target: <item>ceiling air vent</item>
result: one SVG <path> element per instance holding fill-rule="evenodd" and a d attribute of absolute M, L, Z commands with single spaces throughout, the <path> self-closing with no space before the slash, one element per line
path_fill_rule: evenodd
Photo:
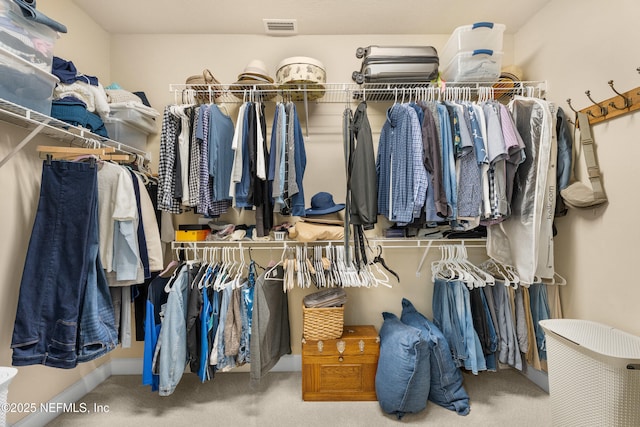
<path fill-rule="evenodd" d="M 292 35 L 297 34 L 297 19 L 263 19 L 265 29 L 265 33 L 269 35 Z"/>

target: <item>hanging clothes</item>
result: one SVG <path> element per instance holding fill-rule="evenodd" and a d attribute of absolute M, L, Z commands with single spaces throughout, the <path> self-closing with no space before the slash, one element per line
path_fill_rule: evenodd
<path fill-rule="evenodd" d="M 481 209 L 482 199 L 482 182 L 480 166 L 476 152 L 468 120 L 466 116 L 464 106 L 459 104 L 452 103 L 450 104 L 454 109 L 454 120 L 457 124 L 457 133 L 459 137 L 459 143 L 455 151 L 456 157 L 456 174 L 458 177 L 458 215 L 457 219 L 458 226 L 464 229 L 474 229 L 479 223 L 479 217 Z"/>
<path fill-rule="evenodd" d="M 189 285 L 188 277 L 189 271 L 188 265 L 184 264 L 178 268 L 176 278 L 173 282 L 167 296 L 160 334 L 156 345 L 155 354 L 160 356 L 157 363 L 159 378 L 159 396 L 167 396 L 173 393 L 182 376 L 187 364 L 186 329 L 186 319 L 187 293 Z"/>
<path fill-rule="evenodd" d="M 176 176 L 175 172 L 176 166 L 176 138 L 180 123 L 180 119 L 172 113 L 172 106 L 166 106 L 163 113 L 163 117 L 160 141 L 160 145 L 158 175 L 159 184 L 158 189 L 158 210 L 176 214 L 182 213 L 180 202 L 175 196 L 176 188 Z"/>
<path fill-rule="evenodd" d="M 350 131 L 353 136 L 354 146 L 350 151 L 348 173 L 348 186 L 350 193 L 350 222 L 354 225 L 361 225 L 366 229 L 372 228 L 377 221 L 377 178 L 372 133 L 367 114 L 367 106 L 366 102 L 361 102 L 356 109 L 351 122 Z M 422 163 L 422 156 L 418 160 Z"/>
<path fill-rule="evenodd" d="M 376 163 L 376 167 L 378 174 L 378 213 L 386 216 L 389 220 L 404 224 L 408 224 L 413 221 L 416 204 L 415 181 L 416 176 L 421 180 L 418 186 L 426 185 L 426 174 L 422 162 L 420 162 L 419 169 L 415 171 L 416 164 L 414 155 L 418 156 L 418 160 L 422 158 L 422 140 L 420 123 L 415 109 L 404 104 L 394 104 L 387 112 L 387 118 L 381 132 Z M 420 147 L 420 152 L 414 153 L 415 147 Z"/>
<path fill-rule="evenodd" d="M 295 104 L 289 101 L 288 103 L 277 103 L 271 132 L 270 151 L 268 166 L 268 179 L 270 187 L 269 193 L 275 202 L 273 208 L 282 215 L 305 216 L 305 204 L 303 184 L 304 173 L 306 168 L 306 154 L 303 136 Z"/>
<path fill-rule="evenodd" d="M 427 103 L 422 101 L 418 103 L 423 110 L 423 122 L 421 131 L 423 142 L 423 160 L 424 166 L 427 172 L 428 182 L 427 193 L 425 203 L 425 218 L 427 222 L 436 222 L 446 218 L 448 210 L 446 200 L 446 196 L 442 179 L 442 160 L 440 138 L 440 124 L 439 120 L 434 120 L 437 116 L 437 109 L 435 101 Z"/>
<path fill-rule="evenodd" d="M 11 345 L 13 350 L 12 365 L 19 366 L 38 364 L 67 369 L 75 367 L 79 363 L 95 359 L 114 349 L 118 342 L 113 317 L 113 308 L 109 297 L 107 283 L 101 263 L 98 210 L 98 177 L 97 164 L 60 161 L 43 161 L 40 198 L 23 271 Z"/>
<path fill-rule="evenodd" d="M 550 173 L 554 135 L 553 115 L 547 102 L 542 100 L 530 98 L 516 98 L 510 105 L 517 128 L 525 144 L 525 161 L 519 166 L 515 176 L 514 191 L 511 203 L 512 215 L 501 223 L 500 227 L 489 227 L 487 246 L 489 256 L 504 264 L 516 266 L 522 281 L 527 284 L 533 283 L 534 277 L 539 269 L 539 260 L 544 263 L 545 268 L 541 269 L 542 277 L 548 277 L 552 268 L 552 238 L 551 230 L 553 215 L 545 215 L 548 197 L 555 196 L 546 191 L 551 187 L 555 188 L 555 169 Z M 551 213 L 556 208 L 554 199 Z"/>
<path fill-rule="evenodd" d="M 216 104 L 205 104 L 200 106 L 186 105 L 169 105 L 164 110 L 160 143 L 160 155 L 158 176 L 159 188 L 157 197 L 159 210 L 177 215 L 186 210 L 194 210 L 198 213 L 210 216 L 217 216 L 227 211 L 231 204 L 232 197 L 229 193 L 233 163 L 233 155 L 232 144 L 235 127 L 231 118 L 224 114 Z"/>
<path fill-rule="evenodd" d="M 160 334 L 161 325 L 161 307 L 166 303 L 168 295 L 164 289 L 172 278 L 159 275 L 148 284 L 147 298 L 145 302 L 146 307 L 144 329 L 144 344 L 143 361 L 142 384 L 151 386 L 151 391 L 157 391 L 159 387 L 159 375 L 153 370 L 153 362 L 155 351 Z"/>
<path fill-rule="evenodd" d="M 250 347 L 251 359 L 250 382 L 252 386 L 257 386 L 262 378 L 279 360 L 281 356 L 291 353 L 289 320 L 287 295 L 283 291 L 284 270 L 282 266 L 278 266 L 261 274 L 256 280 L 252 315 L 251 338 Z"/>
<path fill-rule="evenodd" d="M 231 175 L 231 171 L 233 167 L 233 155 L 232 144 L 235 127 L 230 117 L 222 112 L 216 104 L 209 105 L 210 112 L 209 119 L 209 132 L 208 136 L 209 142 L 208 148 L 209 162 L 209 173 L 213 180 L 212 193 L 212 199 L 214 202 L 219 201 L 230 200 L 229 191 Z"/>
<path fill-rule="evenodd" d="M 445 280 L 438 278 L 434 278 L 434 285 L 432 305 L 434 322 L 446 337 L 453 353 L 454 361 L 457 366 L 465 368 L 474 374 L 487 369 L 481 344 L 473 325 L 470 303 L 469 291 L 463 282 L 459 280 Z"/>

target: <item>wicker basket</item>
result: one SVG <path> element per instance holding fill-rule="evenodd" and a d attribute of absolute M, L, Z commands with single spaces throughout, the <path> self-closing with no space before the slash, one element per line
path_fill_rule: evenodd
<path fill-rule="evenodd" d="M 307 340 L 319 340 L 336 339 L 341 337 L 343 332 L 344 318 L 344 306 L 321 308 L 307 308 L 302 303 L 303 317 L 303 337 Z"/>

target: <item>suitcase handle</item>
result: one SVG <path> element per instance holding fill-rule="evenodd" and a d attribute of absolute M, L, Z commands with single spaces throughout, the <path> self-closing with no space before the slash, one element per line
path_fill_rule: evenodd
<path fill-rule="evenodd" d="M 474 23 L 472 27 L 472 30 L 478 28 L 488 28 L 492 29 L 494 27 L 494 23 L 490 22 L 476 22 L 478 23 Z"/>
<path fill-rule="evenodd" d="M 472 56 L 483 54 L 485 54 L 491 56 L 493 55 L 493 50 L 487 49 L 478 49 L 473 51 Z"/>

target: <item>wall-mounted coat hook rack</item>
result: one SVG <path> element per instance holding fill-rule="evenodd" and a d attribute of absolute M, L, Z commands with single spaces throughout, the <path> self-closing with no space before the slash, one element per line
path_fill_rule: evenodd
<path fill-rule="evenodd" d="M 567 117 L 567 121 L 573 125 L 575 126 L 577 122 L 577 118 L 578 111 L 574 109 L 574 108 L 571 103 L 571 99 L 569 97 L 566 101 L 569 106 L 570 109 L 575 113 L 574 115 L 576 118 L 576 120 L 574 121 L 573 121 Z"/>
<path fill-rule="evenodd" d="M 608 113 L 608 109 L 607 107 L 600 104 L 593 100 L 591 96 L 590 90 L 586 90 L 585 93 L 589 100 L 596 106 L 600 109 L 600 113 L 599 116 L 595 116 L 592 111 L 588 111 L 587 114 L 592 117 L 594 118 L 605 117 Z"/>
<path fill-rule="evenodd" d="M 640 86 L 625 92 L 619 92 L 614 86 L 613 80 L 609 80 L 608 85 L 616 95 L 603 101 L 597 102 L 593 99 L 589 90 L 584 92 L 593 104 L 578 111 L 585 114 L 589 117 L 589 123 L 593 124 L 605 121 L 640 109 Z M 567 99 L 570 109 L 576 112 L 571 103 L 571 99 Z M 640 66 L 636 69 L 640 74 Z"/>
<path fill-rule="evenodd" d="M 609 106 L 617 110 L 624 110 L 630 107 L 631 105 L 631 100 L 622 94 L 617 91 L 614 86 L 613 80 L 609 80 L 608 84 L 614 92 L 617 95 L 622 98 L 624 102 L 622 107 L 618 107 L 613 101 L 609 103 Z"/>
<path fill-rule="evenodd" d="M 569 106 L 569 107 L 573 112 L 577 114 L 578 112 L 579 111 L 575 110 L 571 103 L 571 98 L 568 98 L 566 101 Z"/>

